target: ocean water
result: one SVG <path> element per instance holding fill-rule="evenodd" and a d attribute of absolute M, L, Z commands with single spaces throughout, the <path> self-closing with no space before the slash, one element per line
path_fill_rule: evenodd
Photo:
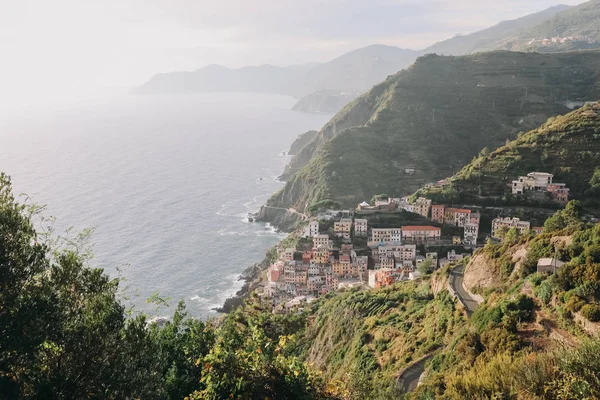
<path fill-rule="evenodd" d="M 146 303 L 146 299 L 156 292 L 168 299 L 171 306 L 184 299 L 190 314 L 200 317 L 217 316 L 212 310 L 237 291 L 243 283 L 236 279 L 248 265 L 262 260 L 267 249 L 283 237 L 264 224 L 248 223 L 246 213 L 256 211 L 265 200 L 283 185 L 276 179 L 288 160 L 283 154 L 298 134 L 311 129 L 318 129 L 332 116 L 306 114 L 290 111 L 294 99 L 281 96 L 249 94 L 211 94 L 204 95 L 147 97 L 129 95 L 57 109 L 47 113 L 19 112 L 0 119 L 0 170 L 11 175 L 15 192 L 28 194 L 37 204 L 47 204 L 46 214 L 56 217 L 57 233 L 72 227 L 76 231 L 93 227 L 94 257 L 91 266 L 104 268 L 108 274 L 124 278 L 128 300 L 138 310 L 154 315 L 168 315 L 171 310 Z"/>

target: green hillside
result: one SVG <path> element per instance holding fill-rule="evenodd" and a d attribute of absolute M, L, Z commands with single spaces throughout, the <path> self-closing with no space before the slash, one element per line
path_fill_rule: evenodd
<path fill-rule="evenodd" d="M 297 154 L 285 171 L 286 186 L 269 200 L 268 205 L 304 210 L 312 204 L 330 198 L 346 206 L 352 206 L 379 193 L 401 196 L 413 192 L 426 183 L 452 175 L 486 147 L 494 148 L 517 136 L 518 132 L 531 130 L 553 116 L 570 112 L 566 105 L 571 100 L 595 100 L 600 98 L 599 78 L 600 52 L 584 52 L 564 54 L 546 54 L 493 52 L 457 57 L 426 56 L 419 59 L 412 67 L 393 76 L 350 104 L 327 124 L 315 139 Z M 404 173 L 409 166 L 416 169 L 415 175 Z"/>
<path fill-rule="evenodd" d="M 521 135 L 516 140 L 512 141 L 492 152 L 483 152 L 451 179 L 451 186 L 442 193 L 462 202 L 472 202 L 485 201 L 485 197 L 506 197 L 511 191 L 509 186 L 511 181 L 530 172 L 537 171 L 553 173 L 555 182 L 566 183 L 571 190 L 571 197 L 583 200 L 585 205 L 594 206 L 600 205 L 600 102 L 585 106 L 564 116 L 549 119 L 546 123 L 536 129 Z M 420 192 L 435 197 L 437 189 L 430 189 Z"/>

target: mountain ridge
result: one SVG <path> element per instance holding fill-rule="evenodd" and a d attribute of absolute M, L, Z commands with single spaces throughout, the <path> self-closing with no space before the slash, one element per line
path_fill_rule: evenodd
<path fill-rule="evenodd" d="M 516 138 L 518 132 L 534 129 L 551 117 L 569 112 L 569 99 L 595 100 L 600 97 L 600 77 L 597 71 L 600 66 L 600 51 L 557 54 L 541 54 L 498 51 L 465 56 L 426 56 L 419 58 L 413 66 L 392 76 L 348 105 L 327 124 L 316 137 L 292 159 L 282 177 L 288 181 L 285 187 L 268 201 L 266 205 L 306 210 L 313 204 L 329 199 L 350 207 L 379 193 L 400 195 L 409 194 L 431 181 L 452 175 L 466 164 L 485 147 L 498 147 L 508 139 Z M 405 169 L 416 169 L 414 174 L 405 174 Z"/>

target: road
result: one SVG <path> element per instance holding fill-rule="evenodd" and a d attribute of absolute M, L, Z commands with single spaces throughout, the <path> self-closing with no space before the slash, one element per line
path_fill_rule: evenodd
<path fill-rule="evenodd" d="M 298 215 L 303 219 L 306 220 L 310 218 L 305 214 L 298 211 L 293 208 L 287 208 L 275 207 L 271 206 L 263 205 L 264 208 L 277 210 L 286 211 L 286 212 Z"/>
<path fill-rule="evenodd" d="M 399 378 L 399 381 L 403 389 L 407 393 L 412 392 L 418 385 L 420 378 L 424 371 L 426 362 L 430 360 L 434 355 L 429 355 L 408 368 Z"/>
<path fill-rule="evenodd" d="M 459 298 L 461 302 L 465 307 L 469 316 L 478 308 L 478 304 L 465 290 L 463 286 L 463 278 L 464 266 L 460 265 L 451 271 L 449 281 L 450 285 L 454 290 Z"/>

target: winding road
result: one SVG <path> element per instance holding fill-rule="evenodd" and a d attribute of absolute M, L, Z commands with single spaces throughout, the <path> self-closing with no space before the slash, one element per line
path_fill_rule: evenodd
<path fill-rule="evenodd" d="M 465 307 L 468 315 L 470 316 L 478 307 L 478 303 L 469 295 L 464 288 L 463 283 L 464 273 L 464 266 L 460 265 L 452 270 L 450 275 L 449 282 L 450 285 L 455 292 L 458 297 L 460 301 Z"/>
<path fill-rule="evenodd" d="M 430 354 L 409 367 L 400 375 L 399 380 L 400 384 L 403 389 L 405 393 L 411 392 L 417 388 L 420 379 L 425 370 L 425 366 L 427 362 L 433 357 L 433 354 Z"/>
<path fill-rule="evenodd" d="M 464 271 L 464 265 L 460 265 L 453 269 L 450 274 L 449 281 L 449 285 L 456 294 L 459 300 L 464 306 L 469 318 L 479 305 L 465 289 L 463 285 Z M 417 388 L 419 381 L 425 370 L 426 363 L 433 357 L 433 353 L 421 359 L 402 372 L 399 377 L 399 382 L 403 389 L 406 393 L 411 392 Z"/>

